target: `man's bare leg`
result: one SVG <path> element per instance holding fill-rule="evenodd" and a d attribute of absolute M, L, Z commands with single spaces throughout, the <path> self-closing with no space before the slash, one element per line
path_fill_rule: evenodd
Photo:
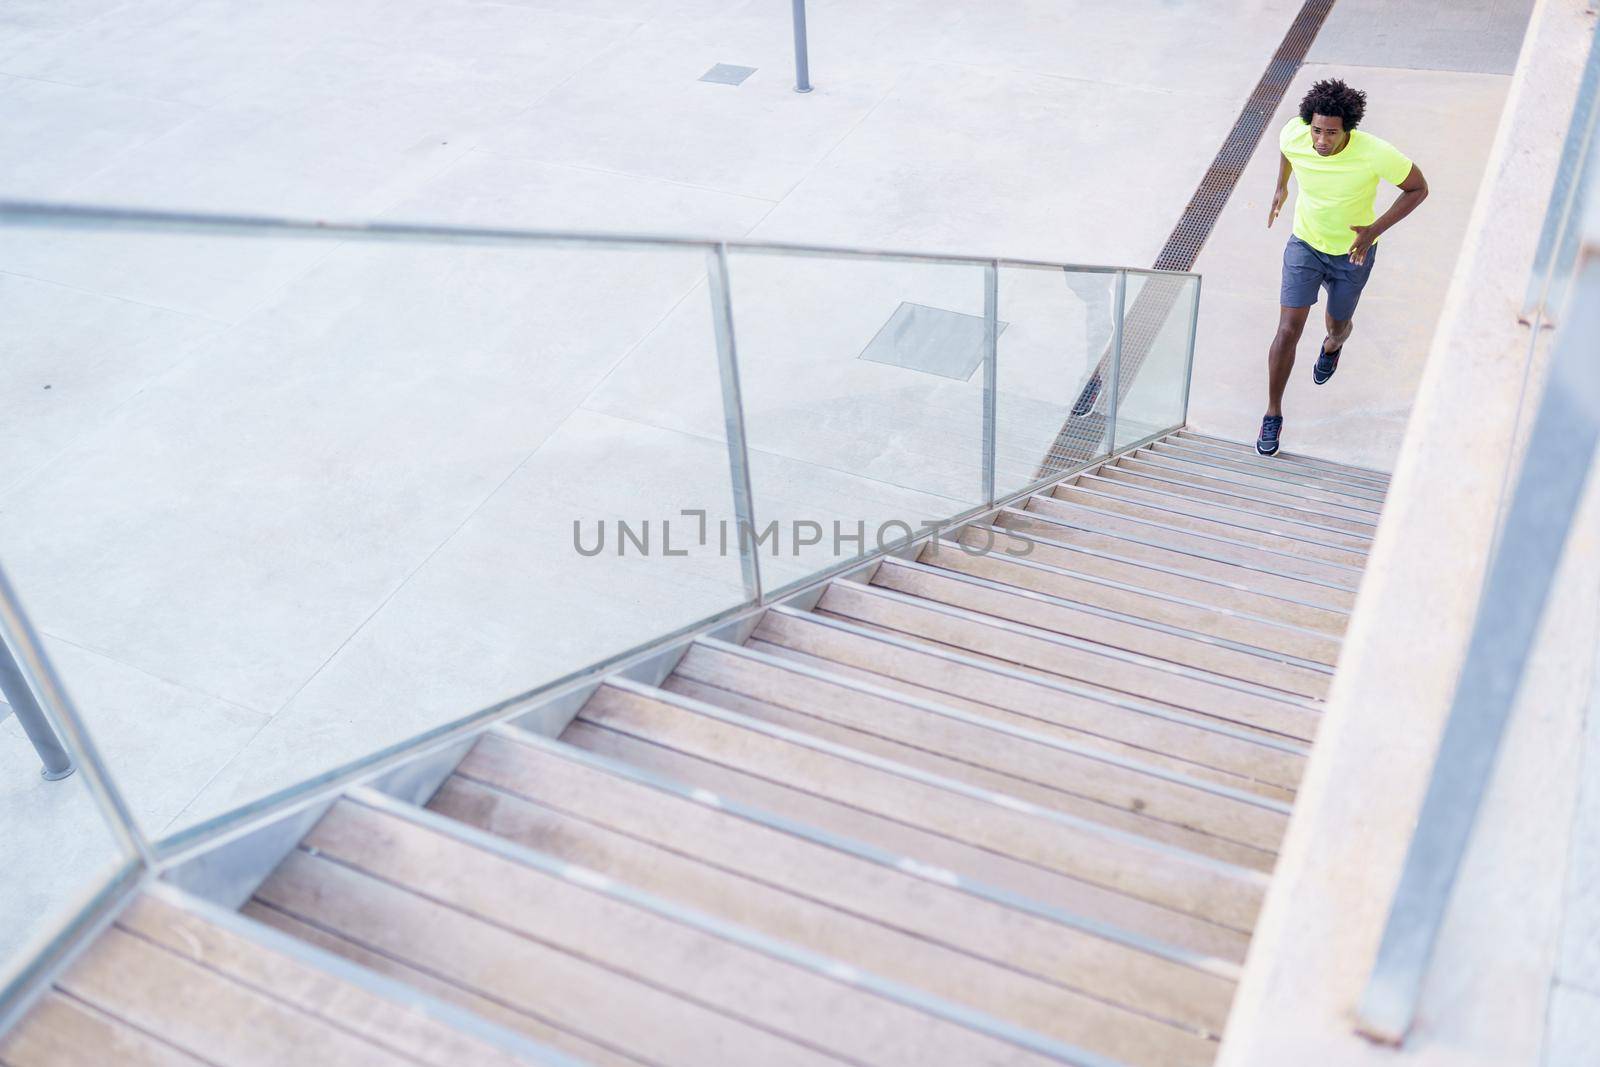
<path fill-rule="evenodd" d="M 1325 313 L 1326 337 L 1322 347 L 1325 352 L 1339 352 L 1350 335 L 1353 329 L 1353 319 L 1336 320 L 1329 314 Z"/>
<path fill-rule="evenodd" d="M 1309 307 L 1281 307 L 1279 326 L 1269 349 L 1269 400 L 1266 415 L 1273 417 L 1282 416 L 1281 405 L 1282 397 L 1294 365 L 1296 349 L 1309 313 Z"/>

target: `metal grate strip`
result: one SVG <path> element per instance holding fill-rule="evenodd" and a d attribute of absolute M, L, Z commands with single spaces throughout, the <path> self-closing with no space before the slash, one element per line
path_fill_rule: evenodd
<path fill-rule="evenodd" d="M 1155 269 L 1190 270 L 1214 224 L 1296 74 L 1333 5 L 1334 0 L 1307 0 L 1283 39 L 1199 185 L 1155 263 Z"/>
<path fill-rule="evenodd" d="M 1240 177 L 1336 0 L 1306 0 L 1260 78 L 1152 266 L 1157 270 L 1190 271 Z M 1041 478 L 1086 460 L 1100 449 L 1106 430 L 1104 380 L 1110 373 L 1110 354 L 1102 356 L 1073 406 L 1073 418 L 1064 424 L 1040 466 L 1037 476 Z M 1182 289 L 1177 279 L 1150 278 L 1126 314 L 1119 371 L 1119 398 L 1126 396 Z"/>

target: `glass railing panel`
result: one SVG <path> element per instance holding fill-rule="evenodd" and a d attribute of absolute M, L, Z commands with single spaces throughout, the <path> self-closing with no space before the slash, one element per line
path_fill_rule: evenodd
<path fill-rule="evenodd" d="M 1077 466 L 1104 452 L 1109 442 L 1103 411 L 1096 406 L 1076 413 L 1073 409 L 1086 383 L 1109 358 L 1114 333 L 1117 272 L 1002 265 L 999 270 L 996 425 L 996 492 L 1001 498 Z"/>
<path fill-rule="evenodd" d="M 765 587 L 776 589 L 920 532 L 923 523 L 943 521 L 986 502 L 983 455 L 986 264 L 962 262 L 923 262 L 824 255 L 771 254 L 730 250 L 731 289 L 756 529 L 775 539 L 759 547 Z"/>
<path fill-rule="evenodd" d="M 1116 404 L 1115 446 L 1119 450 L 1184 424 L 1200 279 L 1191 275 L 1128 272 L 1120 357 L 1121 386 Z"/>
<path fill-rule="evenodd" d="M 0 550 L 142 832 L 155 839 L 192 841 L 230 820 L 428 735 L 474 722 L 500 702 L 589 672 L 680 630 L 700 626 L 830 572 L 1103 454 L 1181 421 L 1197 280 L 922 256 L 521 233 L 300 227 L 290 240 L 281 224 L 100 217 L 92 225 L 7 232 L 16 249 L 70 249 L 79 265 L 103 250 L 102 296 L 22 280 L 1 293 L 19 358 L 0 365 L 7 395 L 34 397 L 0 440 L 9 480 L 0 483 Z M 1119 332 L 1135 350 L 1120 398 L 1108 387 Z M 199 263 L 230 296 L 192 287 Z M 72 835 L 82 817 L 72 813 L 55 831 Z"/>
<path fill-rule="evenodd" d="M 42 779 L 39 762 L 13 717 L 8 715 L 0 725 L 0 833 L 4 839 L 4 875 L 0 877 L 0 998 L 18 972 L 80 910 L 96 887 L 105 884 L 128 859 L 107 829 L 80 773 L 56 782 Z"/>
<path fill-rule="evenodd" d="M 38 628 L 52 637 L 62 673 L 141 827 L 157 838 L 749 601 L 736 545 L 723 549 L 716 531 L 735 516 L 705 247 L 568 247 L 537 243 L 325 239 L 77 231 L 68 236 L 84 257 L 101 241 L 154 293 L 171 267 L 205 259 L 240 283 L 265 251 L 293 251 L 299 274 L 259 298 L 193 315 L 32 285 L 6 303 L 9 343 L 37 348 L 0 364 L 5 394 L 33 398 L 51 447 L 0 433 L 9 479 L 0 484 L 0 553 Z M 10 767 L 0 791 L 0 824 L 33 817 L 37 774 Z M 55 812 L 50 834 L 74 837 L 82 811 Z M 61 237 L 29 229 L 5 237 L 34 249 Z M 713 413 L 703 424 L 677 418 L 680 411 Z"/>
<path fill-rule="evenodd" d="M 96 891 L 107 885 L 118 870 L 135 861 L 134 846 L 112 831 L 104 809 L 90 791 L 90 776 L 71 736 L 53 726 L 17 666 L 24 659 L 0 641 L 0 1010 L 6 1007 L 12 993 L 21 988 L 24 967 L 71 922 Z M 68 659 L 73 649 L 52 640 L 47 651 Z"/>

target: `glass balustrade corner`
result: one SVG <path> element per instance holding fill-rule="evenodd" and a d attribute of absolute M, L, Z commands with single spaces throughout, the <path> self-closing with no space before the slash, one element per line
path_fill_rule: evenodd
<path fill-rule="evenodd" d="M 529 701 L 589 684 L 600 672 L 893 551 L 905 551 L 1183 422 L 1199 292 L 1198 276 L 1094 266 L 626 233 L 587 234 L 513 227 L 322 221 L 0 203 L 1 266 L 75 278 L 77 297 L 43 285 L 5 294 L 14 343 L 82 357 L 98 389 L 43 391 L 34 358 L 0 362 L 0 385 L 26 397 L 28 436 L 0 427 L 0 452 L 21 475 L 0 488 L 0 553 L 33 618 L 15 602 L 12 627 L 48 635 L 28 656 L 30 688 L 51 711 L 79 774 L 46 783 L 17 719 L 6 721 L 0 824 L 35 862 L 14 865 L 0 915 L 32 916 L 76 886 L 105 890 L 289 805 L 514 714 Z"/>

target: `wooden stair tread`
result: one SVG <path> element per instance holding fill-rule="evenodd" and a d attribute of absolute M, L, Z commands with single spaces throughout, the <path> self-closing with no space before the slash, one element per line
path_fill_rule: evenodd
<path fill-rule="evenodd" d="M 1180 428 L 1165 440 L 1185 448 L 1202 450 L 1209 455 L 1259 464 L 1270 469 L 1277 468 L 1299 470 L 1344 478 L 1352 481 L 1369 483 L 1386 490 L 1390 482 L 1390 475 L 1384 472 L 1290 452 L 1283 451 L 1272 457 L 1261 457 L 1251 444 L 1229 440 Z"/>
<path fill-rule="evenodd" d="M 297 1061 L 319 1061 L 358 1065 L 414 1065 L 417 1061 L 354 1035 L 317 1014 L 304 1011 L 135 934 L 118 924 L 105 932 L 56 983 L 62 991 L 160 1040 L 207 1062 L 243 1067 L 273 1067 Z M 239 1033 L 250 1033 L 249 1041 L 237 1041 Z"/>
<path fill-rule="evenodd" d="M 1193 501 L 1319 530 L 1334 531 L 1365 539 L 1375 536 L 1376 525 L 1371 513 L 1357 509 L 1342 509 L 1330 504 L 1320 504 L 1249 487 L 1234 486 L 1215 480 L 1190 477 L 1185 474 L 1131 461 L 1120 460 L 1114 464 L 1102 464 L 1092 471 L 1095 478 L 1157 494 L 1171 494 Z"/>
<path fill-rule="evenodd" d="M 1200 673 L 1176 673 L 1144 658 L 1117 654 L 1115 650 L 1063 643 L 1058 634 L 995 617 L 971 618 L 943 612 L 925 602 L 875 595 L 868 588 L 845 580 L 831 583 L 815 610 L 899 631 L 920 640 L 946 644 L 1049 674 L 1076 680 L 1101 690 L 1142 698 L 1302 740 L 1311 740 L 1319 714 L 1296 701 L 1278 698 L 1249 687 L 1229 685 L 1227 679 Z"/>
<path fill-rule="evenodd" d="M 1266 537 L 1252 531 L 1238 531 L 1184 517 L 1169 523 L 1171 516 L 1122 501 L 1104 502 L 1067 484 L 1028 497 L 1020 511 L 1047 521 L 1052 518 L 1091 528 L 1103 534 L 1119 536 L 1270 570 L 1287 578 L 1322 582 L 1353 594 L 1359 583 L 1361 560 L 1353 556 L 1328 560 L 1314 558 L 1303 551 L 1288 551 L 1279 539 Z"/>
<path fill-rule="evenodd" d="M 1375 529 L 1364 526 L 1357 530 L 1335 520 L 1319 521 L 1307 516 L 1285 517 L 1267 509 L 1241 502 L 1218 502 L 1191 488 L 1137 483 L 1132 477 L 1108 477 L 1097 469 L 1076 476 L 1071 485 L 1096 495 L 1131 502 L 1173 513 L 1204 519 L 1235 529 L 1254 529 L 1293 543 L 1338 548 L 1362 558 L 1370 548 Z"/>
<path fill-rule="evenodd" d="M 899 560 L 885 560 L 874 574 L 873 584 L 909 591 L 929 590 L 928 598 L 1018 621 L 1054 616 L 1059 624 L 1044 628 L 1132 651 L 1159 649 L 1148 654 L 1206 671 L 1304 695 L 1323 696 L 1329 680 L 1328 671 L 1338 656 L 1339 642 L 1333 637 L 1284 624 L 1232 614 L 1220 605 L 1214 609 L 1152 593 L 1108 585 L 1070 573 L 1025 566 L 996 554 L 978 555 L 944 542 L 925 548 L 916 562 L 929 569 L 914 568 Z M 1006 588 L 997 589 L 959 580 L 961 575 Z M 1053 605 L 1027 595 L 1035 593 L 1054 599 Z"/>
<path fill-rule="evenodd" d="M 669 679 L 664 684 L 665 690 L 741 713 L 758 721 L 796 730 L 950 780 L 1030 803 L 1038 807 L 1220 861 L 1263 872 L 1270 871 L 1277 855 L 1273 850 L 1229 840 L 1185 827 L 1142 818 L 1108 805 L 1100 805 L 1067 792 L 1005 774 L 955 758 L 886 740 L 872 733 L 856 732 L 813 721 L 785 709 L 750 698 L 679 679 Z"/>
<path fill-rule="evenodd" d="M 360 931 L 348 936 L 306 921 L 255 897 L 243 904 L 241 913 L 254 920 L 390 978 L 396 979 L 492 1022 L 525 1035 L 595 1067 L 637 1067 L 647 1061 L 565 1029 L 528 1010 L 519 1009 L 498 998 L 487 996 L 452 976 L 426 969 L 426 960 L 408 962 L 355 939 Z"/>
<path fill-rule="evenodd" d="M 938 813 L 926 818 L 913 814 L 871 809 L 768 778 L 578 718 L 563 733 L 561 740 L 589 752 L 624 762 L 844 838 L 850 838 L 892 852 L 916 857 L 920 861 L 1021 896 L 1051 903 L 1083 917 L 1206 955 L 1241 963 L 1248 938 L 1247 930 L 1199 917 L 1078 878 L 1051 866 L 1051 852 L 1024 847 L 1014 855 L 1004 838 L 997 843 Z"/>
<path fill-rule="evenodd" d="M 1284 767 L 1270 766 L 1263 760 L 1253 765 L 1265 767 L 1256 773 L 1267 775 L 1280 774 L 1290 784 L 1281 785 L 1198 761 L 1182 741 L 1192 740 L 1198 745 L 1210 740 L 1191 727 L 1162 731 L 1169 724 L 1106 704 L 1099 705 L 1108 718 L 1117 717 L 1134 720 L 1125 726 L 1112 726 L 1109 731 L 1134 738 L 1139 744 L 1064 724 L 1034 701 L 1023 700 L 1013 707 L 992 691 L 1002 687 L 985 683 L 985 702 L 893 675 L 880 673 L 801 650 L 812 643 L 804 633 L 796 639 L 759 627 L 745 647 L 895 691 L 916 699 L 939 702 L 977 716 L 982 716 L 1129 760 L 1143 762 L 1153 767 L 1283 802 L 1293 801 L 1299 759 L 1283 759 Z M 1032 686 L 1032 693 L 1046 702 L 1054 695 Z M 1213 757 L 1211 762 L 1223 762 L 1226 757 Z M 771 643 L 768 636 L 787 643 Z M 1241 758 L 1252 755 L 1246 751 L 1239 751 Z M 1180 735 L 1169 739 L 1163 734 Z M 1256 745 L 1263 752 L 1273 752 Z"/>
<path fill-rule="evenodd" d="M 1125 761 L 1020 726 L 964 713 L 939 703 L 926 706 L 948 710 L 946 716 L 904 702 L 892 694 L 847 688 L 842 682 L 781 666 L 698 645 L 690 649 L 663 687 L 783 725 L 849 744 L 961 780 L 1024 797 L 1042 805 L 1237 862 L 1245 862 L 1242 850 L 1223 846 L 1223 841 L 1271 853 L 1281 838 L 1287 814 L 1259 798 L 1240 800 L 1196 779 L 1157 772 L 1147 764 Z"/>
<path fill-rule="evenodd" d="M 810 968 L 732 935 L 728 927 L 697 921 L 689 911 L 664 909 L 636 891 L 615 892 L 608 880 L 553 859 L 535 867 L 532 854 L 508 855 L 364 804 L 341 800 L 314 828 L 291 863 L 320 863 L 386 888 L 369 896 L 369 912 L 387 908 L 396 891 L 425 908 L 440 927 L 478 926 L 492 933 L 497 943 L 455 953 L 457 966 L 479 966 L 489 990 L 517 982 L 514 955 L 534 949 L 546 957 L 557 956 L 610 991 L 600 1003 L 614 1036 L 648 990 L 669 991 L 672 1010 L 646 1027 L 656 1056 L 667 1032 L 676 1035 L 679 1050 L 714 1048 L 713 1062 L 865 1062 L 897 1064 L 990 1062 L 1023 1065 L 1049 1063 L 1043 1054 L 873 992 L 848 976 Z M 276 875 L 259 896 L 276 892 L 297 906 L 313 906 L 304 895 L 273 887 Z M 554 983 L 546 972 L 541 995 L 548 1001 Z M 330 894 L 321 893 L 316 904 L 326 907 Z"/>
<path fill-rule="evenodd" d="M 1162 751 L 1250 778 L 1291 788 L 1297 786 L 1308 749 L 1304 742 L 1271 735 L 1257 728 L 1224 723 L 1207 714 L 1109 691 L 1092 683 L 1054 675 L 908 633 L 830 613 L 820 607 L 807 612 L 785 607 L 766 612 L 751 635 L 754 639 L 778 641 L 837 662 L 1002 707 L 1072 729 Z"/>
<path fill-rule="evenodd" d="M 1211 515 L 1197 514 L 1193 508 L 1184 508 L 1177 498 L 1147 497 L 1140 500 L 1136 494 L 1108 492 L 1107 487 L 1115 488 L 1114 483 L 1102 483 L 1092 486 L 1071 482 L 1055 485 L 1047 495 L 1054 498 L 1140 519 L 1167 527 L 1300 556 L 1306 559 L 1358 569 L 1364 566 L 1366 544 L 1362 542 L 1356 547 L 1320 539 L 1310 540 L 1285 533 L 1282 524 L 1251 523 L 1248 516 L 1214 510 Z M 1218 521 L 1216 514 L 1226 514 L 1229 521 Z"/>
<path fill-rule="evenodd" d="M 9 1067 L 104 1067 L 107 1063 L 125 1067 L 206 1067 L 206 1063 L 116 1017 L 59 991 L 48 991 L 21 1022 L 0 1040 L 0 1062 Z"/>
<path fill-rule="evenodd" d="M 1335 479 L 1300 473 L 1242 469 L 1236 466 L 1205 462 L 1202 458 L 1173 449 L 1147 447 L 1118 460 L 1120 466 L 1126 460 L 1131 470 L 1136 467 L 1180 475 L 1194 479 L 1203 479 L 1226 491 L 1260 491 L 1266 499 L 1282 498 L 1288 502 L 1298 502 L 1312 510 L 1320 510 L 1322 505 L 1330 506 L 1332 514 L 1346 514 L 1375 524 L 1385 498 L 1382 491 Z"/>
<path fill-rule="evenodd" d="M 790 1065 L 838 1061 L 787 1040 L 535 938 L 511 931 L 473 911 L 463 910 L 348 863 L 302 850 L 293 852 L 257 892 L 255 899 L 267 907 L 428 973 L 597 1045 L 610 1044 L 646 1063 L 687 1064 L 736 1051 Z M 631 1020 L 638 1036 L 618 1024 L 618 1011 Z"/>
<path fill-rule="evenodd" d="M 1146 1062 L 1197 1048 L 1193 1028 L 1219 1032 L 1233 984 L 1227 977 L 1174 963 L 911 875 L 811 843 L 710 806 L 618 778 L 546 751 L 498 738 L 483 740 L 430 806 L 451 816 L 601 873 L 846 962 L 1107 1055 Z M 1176 1024 L 1157 1022 L 1149 1014 L 1164 1014 Z M 1143 1003 L 1143 1013 L 1125 1010 Z"/>
<path fill-rule="evenodd" d="M 1273 505 L 1304 516 L 1309 523 L 1322 524 L 1331 519 L 1347 521 L 1356 532 L 1369 531 L 1378 524 L 1382 498 L 1335 487 L 1330 483 L 1307 477 L 1276 478 L 1202 464 L 1168 453 L 1144 450 L 1120 456 L 1101 465 L 1100 471 L 1119 471 L 1142 482 L 1200 490 L 1224 498 L 1250 502 L 1233 506 Z"/>
<path fill-rule="evenodd" d="M 1231 610 L 1245 616 L 1319 632 L 1337 641 L 1348 627 L 1349 611 L 1280 596 L 1262 589 L 1258 575 L 1237 571 L 1225 578 L 1198 576 L 1163 566 L 1124 561 L 1064 544 L 1045 544 L 999 525 L 967 528 L 956 542 L 995 553 L 1002 562 L 1016 562 L 1097 578 L 1154 593 Z"/>
<path fill-rule="evenodd" d="M 993 525 L 1033 539 L 1032 557 L 1044 562 L 1068 561 L 1082 554 L 1142 563 L 1182 572 L 1218 583 L 1249 588 L 1262 595 L 1315 606 L 1347 617 L 1336 629 L 1342 635 L 1355 599 L 1354 591 L 1268 570 L 1265 556 L 1256 556 L 1256 567 L 1243 552 L 1235 562 L 1176 547 L 1168 547 L 1107 532 L 1096 532 L 1062 521 L 1054 522 L 1038 513 L 1009 507 L 996 516 Z"/>
<path fill-rule="evenodd" d="M 331 974 L 235 930 L 231 930 L 169 900 L 148 893 L 134 901 L 118 920 L 118 926 L 246 985 L 405 1056 L 446 1067 L 466 1061 L 492 1065 L 509 1065 L 525 1062 L 430 1015 L 422 1006 L 395 1003 L 356 983 Z"/>
<path fill-rule="evenodd" d="M 764 615 L 751 635 L 758 639 L 780 641 L 835 661 L 1006 708 L 1074 729 L 1150 748 L 1247 777 L 1292 788 L 1297 785 L 1308 750 L 1304 742 L 1272 735 L 1255 727 L 1224 723 L 1205 713 L 1113 692 L 1101 686 L 1002 661 L 997 657 L 827 611 L 822 606 L 803 612 L 783 606 Z"/>
<path fill-rule="evenodd" d="M 670 701 L 667 694 L 646 694 L 603 685 L 585 706 L 577 721 L 604 726 L 760 777 L 795 784 L 809 792 L 1039 864 L 1091 883 L 1238 929 L 1247 929 L 1259 905 L 1260 874 L 1058 815 L 1006 796 L 956 788 L 950 780 L 907 772 L 911 769 L 827 744 L 729 716 L 711 717 L 688 701 Z"/>

